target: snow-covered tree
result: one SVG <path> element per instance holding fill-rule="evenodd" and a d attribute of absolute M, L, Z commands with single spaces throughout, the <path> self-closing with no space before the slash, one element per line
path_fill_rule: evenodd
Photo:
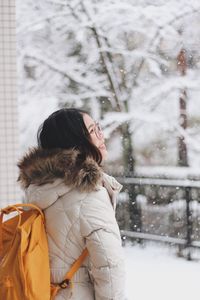
<path fill-rule="evenodd" d="M 116 0 L 77 0 L 73 1 L 67 0 L 27 0 L 26 2 L 18 1 L 18 42 L 20 81 L 20 103 L 27 103 L 28 99 L 43 99 L 47 107 L 50 99 L 56 99 L 57 106 L 83 106 L 89 109 L 96 118 L 103 118 L 102 123 L 105 129 L 106 138 L 112 137 L 114 132 L 119 132 L 122 136 L 122 150 L 126 167 L 132 171 L 134 159 L 139 164 L 176 164 L 178 159 L 177 150 L 177 137 L 182 135 L 188 147 L 190 165 L 197 161 L 196 153 L 200 148 L 197 137 L 199 125 L 196 121 L 200 113 L 198 109 L 194 109 L 198 99 L 199 89 L 197 78 L 199 71 L 199 56 L 197 47 L 199 39 L 199 4 L 197 0 L 193 0 L 189 3 L 185 0 L 177 2 L 171 0 L 167 2 L 160 0 L 153 3 L 147 0 L 140 1 Z M 180 92 L 187 89 L 188 126 L 184 131 L 179 121 L 179 104 Z M 177 66 L 177 57 L 182 48 L 186 49 L 188 65 L 186 76 L 180 76 Z"/>

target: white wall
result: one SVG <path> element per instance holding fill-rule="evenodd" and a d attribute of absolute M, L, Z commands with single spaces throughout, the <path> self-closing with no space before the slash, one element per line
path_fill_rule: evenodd
<path fill-rule="evenodd" d="M 15 19 L 15 0 L 0 0 L 0 207 L 4 206 L 13 202 L 19 201 L 21 196 L 19 192 L 18 185 L 16 182 L 17 178 L 17 168 L 16 166 L 18 154 L 18 140 L 19 136 L 18 131 L 17 113 L 16 70 L 16 36 L 15 32 L 16 28 Z"/>

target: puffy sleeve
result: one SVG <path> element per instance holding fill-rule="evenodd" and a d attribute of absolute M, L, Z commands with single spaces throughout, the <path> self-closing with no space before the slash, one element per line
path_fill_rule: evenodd
<path fill-rule="evenodd" d="M 125 274 L 123 250 L 121 244 L 121 239 L 118 225 L 116 221 L 115 214 L 112 206 L 106 195 L 104 199 L 89 197 L 85 199 L 81 208 L 81 232 L 86 242 L 86 246 L 88 250 L 91 264 L 91 277 L 93 278 L 95 293 L 95 300 L 125 300 L 124 290 L 125 292 Z"/>

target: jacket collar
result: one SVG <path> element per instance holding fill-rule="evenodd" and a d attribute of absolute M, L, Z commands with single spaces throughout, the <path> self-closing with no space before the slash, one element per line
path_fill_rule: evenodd
<path fill-rule="evenodd" d="M 121 190 L 123 186 L 113 177 L 108 175 L 109 174 L 103 173 L 103 177 L 102 179 L 103 185 L 107 190 L 110 197 L 111 203 L 115 211 L 116 207 L 117 201 L 117 196 Z"/>
<path fill-rule="evenodd" d="M 95 189 L 95 188 L 102 180 L 102 176 L 103 172 L 101 168 L 92 158 L 88 157 L 84 159 L 79 151 L 74 149 L 70 150 L 60 149 L 54 149 L 50 150 L 38 148 L 33 148 L 28 151 L 28 153 L 19 161 L 18 166 L 20 171 L 18 180 L 23 188 L 26 189 L 32 184 L 39 186 L 47 184 L 52 183 L 57 179 L 61 179 L 64 181 L 65 185 L 71 188 L 76 188 L 83 192 L 89 192 Z"/>
<path fill-rule="evenodd" d="M 19 162 L 18 165 L 20 171 L 18 180 L 23 188 L 26 190 L 26 195 L 29 202 L 38 201 L 40 204 L 40 199 L 42 196 L 44 208 L 56 201 L 57 197 L 61 196 L 70 190 L 76 188 L 82 192 L 89 192 L 94 190 L 102 184 L 107 189 L 114 211 L 116 207 L 116 198 L 123 186 L 113 177 L 103 172 L 102 170 L 94 160 L 90 158 L 82 159 L 79 151 L 75 150 L 64 150 L 62 149 L 46 150 L 38 148 L 31 148 Z"/>

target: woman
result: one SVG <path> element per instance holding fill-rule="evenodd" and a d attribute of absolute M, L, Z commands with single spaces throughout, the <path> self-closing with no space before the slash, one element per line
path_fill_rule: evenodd
<path fill-rule="evenodd" d="M 124 262 L 121 245 L 120 232 L 115 218 L 116 196 L 122 186 L 113 178 L 103 172 L 101 164 L 106 158 L 107 152 L 102 131 L 98 124 L 85 111 L 77 109 L 62 109 L 55 112 L 46 119 L 38 131 L 38 147 L 31 150 L 19 163 L 21 184 L 25 190 L 27 201 L 35 204 L 44 210 L 49 247 L 51 274 L 51 282 L 56 283 L 61 282 L 72 264 L 80 255 L 86 246 L 90 254 L 73 277 L 73 288 L 69 288 L 59 291 L 56 300 L 70 299 L 75 300 L 124 300 Z"/>

